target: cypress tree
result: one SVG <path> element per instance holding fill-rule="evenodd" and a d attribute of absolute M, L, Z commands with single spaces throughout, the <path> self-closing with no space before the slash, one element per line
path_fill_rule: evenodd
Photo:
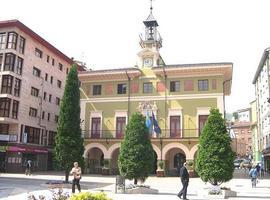
<path fill-rule="evenodd" d="M 137 180 L 144 182 L 150 173 L 151 173 L 154 161 L 154 153 L 149 136 L 149 132 L 145 124 L 145 118 L 142 114 L 138 113 L 134 113 L 131 118 L 126 128 L 125 137 L 121 144 L 120 153 L 118 161 L 119 170 L 121 175 L 130 180 L 134 178 L 134 184 L 137 184 Z"/>
<path fill-rule="evenodd" d="M 60 107 L 60 113 L 54 150 L 56 162 L 59 168 L 65 170 L 65 181 L 68 182 L 69 172 L 73 166 L 74 161 L 78 162 L 80 167 L 84 168 L 84 164 L 83 151 L 84 153 L 83 138 L 81 137 L 80 118 L 80 96 L 78 75 L 77 70 L 77 65 L 73 64 L 67 77 L 64 93 Z"/>
<path fill-rule="evenodd" d="M 236 154 L 232 151 L 231 144 L 231 138 L 230 138 L 226 128 L 225 121 L 222 116 L 218 109 L 212 109 L 210 110 L 210 114 L 201 134 L 199 141 L 198 155 L 196 161 L 196 169 L 201 179 L 205 182 L 209 182 L 213 185 L 217 185 L 230 180 L 233 176 L 234 167 L 233 162 Z"/>

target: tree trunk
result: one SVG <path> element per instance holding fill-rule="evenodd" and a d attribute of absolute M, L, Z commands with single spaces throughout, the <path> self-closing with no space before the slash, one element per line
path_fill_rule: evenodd
<path fill-rule="evenodd" d="M 65 183 L 68 183 L 69 179 L 69 170 L 67 168 L 65 171 Z"/>
<path fill-rule="evenodd" d="M 134 180 L 134 184 L 137 185 L 137 181 L 138 181 L 136 177 Z"/>

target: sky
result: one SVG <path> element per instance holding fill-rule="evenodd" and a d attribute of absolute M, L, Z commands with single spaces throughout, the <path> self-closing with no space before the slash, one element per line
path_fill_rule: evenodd
<path fill-rule="evenodd" d="M 159 31 L 163 39 L 163 46 L 160 52 L 166 64 L 210 63 L 217 62 L 233 62 L 233 68 L 232 92 L 230 96 L 226 98 L 226 111 L 230 112 L 249 107 L 249 103 L 255 99 L 254 86 L 252 82 L 263 52 L 270 44 L 270 35 L 269 16 L 270 0 L 264 0 L 153 0 L 153 14 L 159 25 Z M 137 54 L 140 50 L 139 41 L 139 35 L 144 29 L 143 22 L 149 14 L 150 0 L 48 0 L 44 1 L 30 0 L 1 0 L 0 5 L 0 20 L 18 19 L 68 56 L 76 59 L 85 62 L 87 67 L 95 70 L 100 69 L 131 67 L 137 64 Z"/>

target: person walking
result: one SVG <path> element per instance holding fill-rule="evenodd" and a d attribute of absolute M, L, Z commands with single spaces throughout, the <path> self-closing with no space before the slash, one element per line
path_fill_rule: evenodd
<path fill-rule="evenodd" d="M 256 165 L 253 165 L 252 169 L 249 171 L 249 175 L 251 178 L 252 187 L 256 187 L 257 178 L 258 174 L 257 172 Z"/>
<path fill-rule="evenodd" d="M 32 172 L 31 170 L 32 166 L 31 160 L 28 160 L 26 165 L 26 169 L 25 174 L 30 176 Z"/>
<path fill-rule="evenodd" d="M 80 193 L 81 191 L 80 183 L 81 175 L 81 169 L 78 164 L 78 162 L 74 162 L 74 166 L 71 171 L 71 172 L 69 173 L 73 175 L 72 188 L 72 193 L 75 193 L 75 185 L 77 185 L 77 188 Z"/>
<path fill-rule="evenodd" d="M 187 193 L 187 189 L 189 181 L 189 174 L 186 167 L 187 163 L 185 162 L 180 170 L 180 174 L 182 185 L 183 186 L 181 190 L 178 194 L 177 196 L 181 199 L 183 195 L 183 200 L 189 200 L 186 197 Z"/>

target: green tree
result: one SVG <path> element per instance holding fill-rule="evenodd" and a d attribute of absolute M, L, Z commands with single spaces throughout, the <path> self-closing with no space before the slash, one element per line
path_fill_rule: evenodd
<path fill-rule="evenodd" d="M 201 135 L 199 140 L 199 144 L 198 153 L 196 161 L 196 169 L 201 179 L 205 182 L 209 182 L 213 185 L 218 185 L 222 183 L 230 180 L 233 176 L 234 167 L 233 162 L 236 154 L 232 151 L 231 144 L 231 140 L 228 133 L 226 129 L 225 121 L 220 113 L 218 109 L 212 109 L 210 110 L 210 114 Z"/>
<path fill-rule="evenodd" d="M 60 113 L 54 150 L 56 163 L 59 168 L 65 170 L 65 181 L 68 182 L 69 172 L 72 167 L 74 162 L 77 161 L 80 167 L 84 168 L 84 164 L 83 151 L 84 153 L 83 138 L 81 137 L 80 118 L 80 96 L 78 75 L 77 70 L 77 66 L 74 64 L 71 68 L 69 74 L 68 74 L 64 92 L 60 108 Z"/>
<path fill-rule="evenodd" d="M 154 162 L 154 153 L 149 136 L 149 132 L 145 124 L 145 118 L 142 114 L 138 113 L 134 113 L 131 118 L 126 128 L 125 137 L 121 144 L 120 153 L 118 161 L 119 170 L 121 175 L 128 179 L 134 179 L 134 184 L 137 184 L 137 180 L 144 182 L 152 170 Z"/>

